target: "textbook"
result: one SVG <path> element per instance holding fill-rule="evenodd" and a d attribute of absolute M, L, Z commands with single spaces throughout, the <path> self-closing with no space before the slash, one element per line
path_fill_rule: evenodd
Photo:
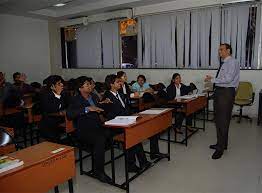
<path fill-rule="evenodd" d="M 113 119 L 105 122 L 105 125 L 109 125 L 124 126 L 129 125 L 135 123 L 137 118 L 139 117 L 137 116 L 118 116 Z"/>
<path fill-rule="evenodd" d="M 20 166 L 24 164 L 25 163 L 21 160 L 8 156 L 4 156 L 0 157 L 0 173 L 3 173 L 4 172 Z"/>
<path fill-rule="evenodd" d="M 144 114 L 153 115 L 157 115 L 162 113 L 166 111 L 167 110 L 169 109 L 167 108 L 161 108 L 157 109 L 155 108 L 151 108 L 153 109 L 149 109 L 141 112 L 138 114 Z"/>

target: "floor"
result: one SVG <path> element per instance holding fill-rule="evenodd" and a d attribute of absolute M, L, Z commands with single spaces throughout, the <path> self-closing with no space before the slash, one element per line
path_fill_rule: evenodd
<path fill-rule="evenodd" d="M 158 163 L 129 184 L 130 186 L 130 192 L 133 193 L 219 193 L 262 193 L 262 126 L 257 126 L 255 119 L 252 124 L 244 119 L 240 125 L 234 119 L 231 121 L 230 134 L 230 140 L 228 149 L 220 160 L 211 160 L 212 151 L 207 147 L 217 141 L 216 140 L 215 128 L 213 122 L 208 122 L 206 132 L 200 131 L 190 139 L 188 147 L 178 144 L 171 144 L 171 161 L 163 160 Z M 74 181 L 74 193 L 116 193 L 125 191 L 100 182 L 87 176 L 80 176 L 78 164 L 77 165 L 77 175 Z M 60 192 L 64 193 L 68 192 L 67 183 L 59 186 Z M 118 172 L 123 170 L 123 160 L 118 160 L 117 163 Z M 119 172 L 116 176 L 123 180 L 124 176 L 123 172 Z M 161 149 L 165 150 L 166 145 L 165 142 L 161 142 Z M 110 167 L 107 167 L 106 170 L 109 175 Z M 147 142 L 144 146 L 148 146 Z"/>

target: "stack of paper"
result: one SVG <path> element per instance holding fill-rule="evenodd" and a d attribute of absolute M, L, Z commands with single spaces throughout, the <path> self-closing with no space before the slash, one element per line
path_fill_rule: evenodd
<path fill-rule="evenodd" d="M 163 108 L 159 109 L 151 109 L 140 112 L 139 114 L 148 114 L 151 115 L 149 114 L 155 115 L 160 114 L 166 111 L 168 109 L 164 109 Z"/>
<path fill-rule="evenodd" d="M 4 156 L 0 157 L 0 173 L 4 172 L 17 167 L 22 165 L 25 163 L 21 160 L 17 159 L 7 156 Z"/>
<path fill-rule="evenodd" d="M 199 96 L 197 94 L 193 94 L 191 95 L 187 95 L 176 97 L 176 99 L 191 99 L 196 98 Z"/>
<path fill-rule="evenodd" d="M 105 121 L 105 125 L 109 125 L 124 126 L 129 125 L 135 123 L 138 116 L 118 116 L 113 119 L 106 122 Z"/>

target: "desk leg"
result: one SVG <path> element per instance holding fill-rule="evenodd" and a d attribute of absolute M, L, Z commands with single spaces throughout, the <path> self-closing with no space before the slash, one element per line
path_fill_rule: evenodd
<path fill-rule="evenodd" d="M 59 189 L 58 186 L 55 186 L 54 191 L 55 193 L 59 193 Z"/>
<path fill-rule="evenodd" d="M 112 180 L 115 185 L 115 164 L 114 160 L 115 162 L 114 153 L 114 149 L 113 142 L 112 140 L 111 149 L 111 168 L 112 172 L 111 170 L 112 176 Z"/>
<path fill-rule="evenodd" d="M 126 193 L 129 193 L 129 180 L 128 165 L 128 149 L 127 151 L 125 147 L 124 149 L 125 163 L 125 174 L 126 182 L 125 183 Z"/>
<path fill-rule="evenodd" d="M 205 131 L 205 117 L 206 111 L 205 113 L 205 108 L 202 110 L 204 111 L 203 114 L 203 131 Z"/>
<path fill-rule="evenodd" d="M 71 179 L 69 179 L 68 182 L 69 189 L 69 193 L 73 193 L 74 192 L 73 189 L 73 180 Z"/>
<path fill-rule="evenodd" d="M 186 123 L 185 134 L 185 143 L 186 147 L 188 143 L 188 134 L 187 129 L 187 125 Z"/>
<path fill-rule="evenodd" d="M 169 127 L 168 130 L 168 161 L 170 161 L 170 133 L 171 127 Z"/>

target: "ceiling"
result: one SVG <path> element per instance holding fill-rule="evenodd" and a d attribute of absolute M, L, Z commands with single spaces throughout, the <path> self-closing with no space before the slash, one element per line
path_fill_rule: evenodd
<path fill-rule="evenodd" d="M 11 14 L 28 16 L 42 18 L 51 18 L 62 19 L 98 13 L 120 9 L 132 8 L 140 6 L 149 5 L 165 2 L 172 1 L 176 0 L 0 0 L 0 14 Z M 66 5 L 62 7 L 54 7 L 54 5 L 58 3 L 66 3 Z"/>
<path fill-rule="evenodd" d="M 96 14 L 104 12 L 113 11 L 119 9 L 134 8 L 149 5 L 151 5 L 168 2 L 175 2 L 179 4 L 184 3 L 200 2 L 204 2 L 208 0 L 145 0 L 0 0 L 0 14 L 10 14 L 27 16 L 39 18 L 50 19 L 65 19 Z M 221 3 L 226 2 L 230 2 L 251 1 L 253 0 L 211 0 L 214 2 Z M 58 3 L 66 3 L 66 5 L 62 7 L 54 7 L 54 5 Z"/>

